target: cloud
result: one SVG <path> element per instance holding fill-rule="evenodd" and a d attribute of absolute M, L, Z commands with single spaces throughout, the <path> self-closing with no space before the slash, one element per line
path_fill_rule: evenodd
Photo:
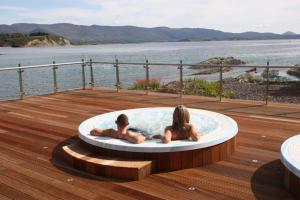
<path fill-rule="evenodd" d="M 28 20 L 25 22 L 46 23 L 52 23 L 65 22 L 89 25 L 93 24 L 106 25 L 130 25 L 150 27 L 164 26 L 175 27 L 194 27 L 209 28 L 234 32 L 254 31 L 267 32 L 284 32 L 288 30 L 296 31 L 300 33 L 300 28 L 298 25 L 298 19 L 300 19 L 300 13 L 298 8 L 300 8 L 300 1 L 288 0 L 283 1 L 281 0 L 209 0 L 174 0 L 172 1 L 166 0 L 76 0 L 76 5 L 85 5 L 81 7 L 77 6 L 60 8 L 58 3 L 56 8 L 49 9 L 45 5 L 43 9 L 33 10 L 28 10 L 21 12 L 15 12 L 15 17 L 9 21 L 18 22 L 21 20 Z M 0 23 L 8 23 L 3 20 L 0 13 Z M 13 11 L 13 6 L 9 9 Z"/>
<path fill-rule="evenodd" d="M 26 9 L 21 7 L 7 6 L 0 6 L 0 11 L 4 12 L 2 11 L 9 12 L 19 12 L 26 11 Z"/>

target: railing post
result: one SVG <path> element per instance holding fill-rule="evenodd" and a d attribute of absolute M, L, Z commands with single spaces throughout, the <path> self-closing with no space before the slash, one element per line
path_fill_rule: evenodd
<path fill-rule="evenodd" d="M 90 84 L 93 89 L 94 85 L 94 76 L 93 71 L 92 60 L 91 58 L 89 63 L 90 69 L 90 82 L 91 80 Z"/>
<path fill-rule="evenodd" d="M 265 104 L 268 105 L 269 97 L 269 61 L 267 61 L 267 80 L 266 93 L 265 100 Z"/>
<path fill-rule="evenodd" d="M 220 103 L 222 100 L 223 86 L 223 66 L 221 63 L 220 70 L 220 81 L 219 79 L 220 83 L 220 85 L 219 88 L 220 86 L 219 91 L 219 99 Z"/>
<path fill-rule="evenodd" d="M 182 103 L 183 89 L 183 67 L 182 60 L 180 60 L 180 64 L 178 68 L 180 72 L 180 106 Z"/>
<path fill-rule="evenodd" d="M 146 63 L 144 67 L 146 72 L 146 93 L 148 96 L 149 92 L 149 67 L 148 60 L 147 58 Z"/>
<path fill-rule="evenodd" d="M 58 67 L 57 66 L 55 63 L 55 61 L 53 61 L 53 68 L 52 66 L 53 72 L 53 79 L 54 89 L 54 93 L 57 93 L 58 89 L 57 84 L 57 78 L 56 71 Z"/>
<path fill-rule="evenodd" d="M 116 86 L 115 84 L 117 91 L 118 92 L 119 92 L 120 86 L 119 70 L 119 68 L 118 59 L 116 59 L 115 62 L 115 66 L 114 66 L 116 69 Z"/>
<path fill-rule="evenodd" d="M 25 70 L 21 69 L 21 64 L 19 64 L 18 67 L 19 67 L 18 71 L 19 79 L 19 94 L 21 101 L 24 97 L 25 92 L 24 94 L 23 84 L 23 79 L 22 74 L 24 71 Z"/>
<path fill-rule="evenodd" d="M 86 84 L 85 77 L 85 63 L 83 58 L 82 60 L 82 89 L 85 90 L 85 82 Z"/>

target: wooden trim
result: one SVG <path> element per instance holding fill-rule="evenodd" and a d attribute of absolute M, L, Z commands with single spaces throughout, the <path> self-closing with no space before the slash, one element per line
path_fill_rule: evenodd
<path fill-rule="evenodd" d="M 64 146 L 63 151 L 65 155 L 65 159 L 75 167 L 82 170 L 92 173 L 112 177 L 123 178 L 137 180 L 152 172 L 151 173 L 172 171 L 202 166 L 214 163 L 226 159 L 234 152 L 236 144 L 236 139 L 235 137 L 225 142 L 214 146 L 213 146 L 202 149 L 198 149 L 178 152 L 158 153 L 143 153 L 119 151 L 101 148 L 89 144 L 81 140 L 78 141 L 78 144 L 71 146 Z M 121 174 L 135 174 L 132 172 L 127 171 L 132 169 L 141 170 L 136 172 L 137 175 L 131 175 L 128 177 Z M 146 160 L 144 161 L 136 161 L 138 160 Z M 105 168 L 104 173 L 102 168 Z M 125 162 L 121 162 L 125 159 Z"/>
<path fill-rule="evenodd" d="M 76 144 L 67 145 L 62 147 L 63 156 L 67 162 L 71 164 L 75 168 L 92 174 L 99 175 L 106 177 L 110 177 L 131 180 L 139 180 L 146 176 L 150 174 L 152 162 L 150 161 L 146 161 L 122 159 L 118 158 L 101 156 L 93 154 L 89 149 L 83 147 L 75 143 Z"/>

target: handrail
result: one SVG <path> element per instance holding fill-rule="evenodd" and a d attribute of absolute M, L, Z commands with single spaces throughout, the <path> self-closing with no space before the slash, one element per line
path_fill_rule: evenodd
<path fill-rule="evenodd" d="M 70 62 L 66 63 L 45 64 L 37 65 L 32 65 L 17 67 L 12 67 L 0 68 L 0 72 L 3 71 L 9 71 L 23 69 L 29 69 L 40 68 L 57 66 L 58 67 L 70 65 L 82 64 L 83 62 Z M 238 68 L 236 67 L 243 68 L 265 68 L 268 66 L 264 65 L 234 65 L 206 64 L 195 64 L 183 63 L 182 62 L 182 66 L 195 67 L 207 67 L 216 68 L 221 66 L 223 67 L 227 67 Z M 162 63 L 132 62 L 118 62 L 119 65 L 133 65 L 146 66 L 144 65 L 153 66 L 168 66 L 179 67 L 181 64 L 179 63 Z M 105 64 L 116 65 L 116 62 L 111 62 L 91 61 L 93 62 L 88 61 L 84 61 L 84 65 L 85 64 Z M 271 65 L 268 67 L 273 68 L 300 68 L 300 66 L 289 66 L 285 65 L 285 66 L 276 65 L 272 66 Z"/>
<path fill-rule="evenodd" d="M 50 67 L 57 66 L 57 67 L 69 65 L 82 64 L 82 62 L 70 62 L 68 63 L 64 63 L 48 64 L 34 65 L 24 66 L 16 67 L 0 68 L 0 72 L 3 71 L 9 71 L 23 69 L 23 70 L 26 69 L 43 68 L 46 67 Z M 90 62 L 86 62 L 84 63 L 88 63 Z"/>
<path fill-rule="evenodd" d="M 133 63 L 129 62 L 118 62 L 119 65 L 146 65 L 146 64 L 150 66 L 150 65 L 155 66 L 171 66 L 178 67 L 182 64 L 178 63 L 149 63 L 137 62 Z M 182 63 L 183 66 L 196 67 L 219 67 L 222 65 L 218 64 L 196 64 Z M 264 65 L 224 65 L 223 63 L 222 67 L 234 67 L 253 68 L 265 68 L 268 66 Z M 300 66 L 283 66 L 278 65 L 274 66 L 270 66 L 270 68 L 297 68 L 299 67 L 300 69 Z M 93 64 L 117 64 L 114 62 L 105 62 L 93 61 Z"/>
<path fill-rule="evenodd" d="M 82 89 L 86 89 L 85 67 L 89 65 L 90 74 L 90 78 L 91 82 L 89 84 L 94 88 L 94 83 L 93 64 L 111 65 L 115 68 L 116 76 L 116 82 L 115 86 L 118 93 L 122 85 L 121 84 L 119 74 L 121 65 L 131 65 L 142 66 L 145 68 L 147 84 L 146 89 L 146 94 L 148 94 L 149 80 L 149 66 L 170 66 L 179 68 L 180 92 L 180 104 L 183 94 L 184 90 L 183 85 L 183 67 L 197 67 L 216 68 L 220 68 L 220 77 L 219 84 L 220 82 L 219 100 L 222 101 L 223 85 L 223 70 L 225 67 L 238 68 L 251 68 L 256 70 L 256 68 L 263 68 L 267 69 L 267 85 L 266 89 L 265 98 L 266 104 L 268 104 L 269 88 L 269 73 L 271 68 L 300 68 L 300 66 L 280 66 L 278 65 L 274 66 L 270 66 L 269 61 L 264 65 L 235 65 L 213 64 L 194 64 L 184 63 L 181 61 L 177 63 L 151 63 L 146 60 L 143 62 L 121 62 L 117 59 L 113 62 L 92 61 L 92 58 L 88 61 L 83 60 L 82 58 L 81 62 L 73 62 L 57 63 L 54 61 L 50 64 L 33 65 L 25 66 L 18 65 L 18 67 L 12 67 L 0 68 L 0 72 L 6 71 L 10 71 L 17 70 L 19 77 L 19 90 L 20 99 L 23 99 L 24 95 L 25 95 L 23 85 L 23 77 L 22 75 L 25 69 L 31 69 L 51 67 L 53 71 L 53 93 L 56 93 L 58 91 L 57 78 L 56 71 L 58 67 L 73 65 L 81 65 L 82 81 Z"/>

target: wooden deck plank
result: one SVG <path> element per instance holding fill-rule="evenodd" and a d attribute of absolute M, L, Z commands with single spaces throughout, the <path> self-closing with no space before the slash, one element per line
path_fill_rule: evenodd
<path fill-rule="evenodd" d="M 70 138 L 76 136 L 78 125 L 84 120 L 94 115 L 121 109 L 141 107 L 166 106 L 176 106 L 179 102 L 178 95 L 170 94 L 151 93 L 147 95 L 143 92 L 138 92 L 123 90 L 118 94 L 113 90 L 101 89 L 87 90 L 70 91 L 49 95 L 31 97 L 21 101 L 17 100 L 0 102 L 0 199 L 66 199 L 70 198 L 75 199 L 257 199 L 292 199 L 291 194 L 285 190 L 282 180 L 283 176 L 283 170 L 279 160 L 279 149 L 282 142 L 289 137 L 300 133 L 300 105 L 273 104 L 266 106 L 256 102 L 238 101 L 225 100 L 221 103 L 212 98 L 206 98 L 191 96 L 185 96 L 182 102 L 189 107 L 212 110 L 229 115 L 237 121 L 240 130 L 237 139 L 237 148 L 235 153 L 225 161 L 203 167 L 151 175 L 139 181 L 127 182 L 90 175 L 72 168 L 59 157 L 57 157 L 55 152 L 58 146 L 65 142 L 71 142 Z M 204 162 L 196 160 L 192 162 Z"/>

